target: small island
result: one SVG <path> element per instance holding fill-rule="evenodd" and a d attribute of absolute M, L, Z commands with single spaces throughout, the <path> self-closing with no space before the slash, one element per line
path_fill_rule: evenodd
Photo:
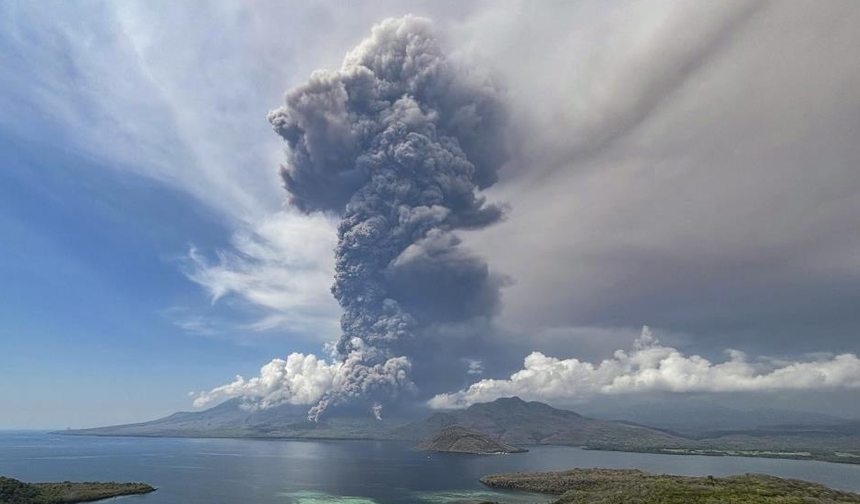
<path fill-rule="evenodd" d="M 860 503 L 860 494 L 835 490 L 819 484 L 771 476 L 750 474 L 726 477 L 695 477 L 652 474 L 638 470 L 606 469 L 575 469 L 570 471 L 558 472 L 493 474 L 480 479 L 488 487 L 550 494 L 560 496 L 553 504 L 625 504 L 629 503 L 650 504 L 742 503 L 747 504 L 837 504 Z"/>
<path fill-rule="evenodd" d="M 0 477 L 0 504 L 70 504 L 96 501 L 113 497 L 151 493 L 157 489 L 150 485 L 143 483 L 90 482 L 29 483 L 22 482 L 12 478 Z"/>
<path fill-rule="evenodd" d="M 455 425 L 446 427 L 439 431 L 435 436 L 419 445 L 416 449 L 424 451 L 488 455 L 492 454 L 523 453 L 527 450 L 498 442 L 486 434 Z"/>

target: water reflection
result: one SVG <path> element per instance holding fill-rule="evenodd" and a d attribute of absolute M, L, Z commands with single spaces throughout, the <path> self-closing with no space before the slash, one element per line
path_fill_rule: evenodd
<path fill-rule="evenodd" d="M 155 493 L 123 499 L 126 504 L 313 504 L 327 502 L 346 504 L 401 504 L 406 503 L 451 504 L 489 500 L 519 504 L 546 501 L 543 496 L 491 491 L 478 483 L 478 478 L 492 472 L 558 470 L 581 467 L 637 468 L 656 473 L 718 476 L 751 472 L 817 481 L 836 488 L 860 491 L 860 466 L 806 461 L 720 457 L 683 456 L 589 451 L 566 447 L 536 447 L 527 453 L 488 457 L 415 452 L 410 444 L 354 441 L 312 441 L 71 437 L 34 433 L 0 433 L 0 474 L 30 481 L 72 480 L 104 480 L 145 481 L 159 488 Z"/>

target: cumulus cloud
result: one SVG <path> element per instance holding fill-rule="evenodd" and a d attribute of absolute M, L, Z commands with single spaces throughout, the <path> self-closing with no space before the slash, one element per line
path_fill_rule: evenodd
<path fill-rule="evenodd" d="M 265 408 L 281 404 L 313 404 L 331 387 L 340 365 L 330 365 L 313 355 L 306 355 L 299 353 L 291 353 L 286 360 L 276 358 L 261 368 L 259 376 L 247 380 L 239 376 L 232 382 L 198 394 L 193 403 L 195 407 L 203 407 L 226 398 L 239 397 L 243 398 L 243 404 L 252 408 L 260 407 Z"/>
<path fill-rule="evenodd" d="M 375 351 L 359 342 L 354 342 L 358 349 L 345 360 L 329 363 L 311 354 L 291 353 L 286 360 L 278 358 L 261 367 L 259 376 L 248 379 L 237 375 L 234 381 L 207 391 L 197 393 L 193 403 L 195 407 L 203 407 L 228 398 L 241 398 L 243 407 L 250 409 L 267 408 L 284 404 L 305 405 L 316 405 L 332 390 L 349 389 L 349 393 L 357 395 L 383 394 L 390 397 L 404 391 L 409 392 L 412 385 L 408 378 L 409 364 L 405 358 L 392 358 L 372 367 L 358 366 L 349 359 L 365 362 L 369 359 L 366 353 Z M 372 410 L 377 417 L 381 416 L 382 406 L 375 403 Z M 362 377 L 356 377 L 356 373 L 367 373 Z"/>
<path fill-rule="evenodd" d="M 587 399 L 599 395 L 625 394 L 647 392 L 699 392 L 710 393 L 775 391 L 788 390 L 860 389 L 860 357 L 850 353 L 833 356 L 825 356 L 803 361 L 782 361 L 763 358 L 751 362 L 744 352 L 728 349 L 728 361 L 714 363 L 698 355 L 687 356 L 674 348 L 661 345 L 646 325 L 630 351 L 618 350 L 613 357 L 596 364 L 572 359 L 557 359 L 535 351 L 525 358 L 523 368 L 511 375 L 509 379 L 484 379 L 459 392 L 435 395 L 427 404 L 433 408 L 461 408 L 477 403 L 514 395 L 533 400 L 568 402 Z"/>

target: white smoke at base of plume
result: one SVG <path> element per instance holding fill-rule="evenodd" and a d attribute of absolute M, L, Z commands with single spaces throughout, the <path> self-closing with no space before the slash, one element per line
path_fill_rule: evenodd
<path fill-rule="evenodd" d="M 278 358 L 261 367 L 259 376 L 247 380 L 241 376 L 237 376 L 233 382 L 197 394 L 193 402 L 194 407 L 204 407 L 221 400 L 238 397 L 243 398 L 243 407 L 251 409 L 266 408 L 283 404 L 313 404 L 326 392 L 332 388 L 341 367 L 340 363 L 329 364 L 311 354 L 291 353 L 286 360 Z"/>
<path fill-rule="evenodd" d="M 501 397 L 516 395 L 524 399 L 550 401 L 574 401 L 604 395 L 646 392 L 707 393 L 829 389 L 843 388 L 852 389 L 860 388 L 860 359 L 856 354 L 848 353 L 803 361 L 784 361 L 760 357 L 751 362 L 745 353 L 737 350 L 727 350 L 728 360 L 720 363 L 714 363 L 698 355 L 687 356 L 674 348 L 661 345 L 649 328 L 644 326 L 640 337 L 635 340 L 632 351 L 617 350 L 612 358 L 595 364 L 574 359 L 557 359 L 535 351 L 525 358 L 523 368 L 511 375 L 509 379 L 483 379 L 460 391 L 437 395 L 428 401 L 428 406 L 435 409 L 464 408 L 476 403 L 491 401 Z"/>
<path fill-rule="evenodd" d="M 367 359 L 366 354 L 372 354 L 376 350 L 359 340 L 352 343 L 356 349 L 348 359 L 329 363 L 312 354 L 291 353 L 286 360 L 277 358 L 262 367 L 258 376 L 248 379 L 239 375 L 231 382 L 212 389 L 194 394 L 193 407 L 201 408 L 226 399 L 241 398 L 244 410 L 265 409 L 285 404 L 302 405 L 315 404 L 333 390 L 340 390 L 354 381 L 353 373 L 355 365 L 350 359 Z M 414 387 L 408 378 L 409 364 L 407 358 L 389 358 L 371 371 L 376 375 L 390 381 L 382 385 L 379 378 L 369 383 L 377 387 L 385 386 L 398 388 L 413 393 Z M 381 420 L 382 406 L 377 403 L 372 409 L 374 416 Z"/>

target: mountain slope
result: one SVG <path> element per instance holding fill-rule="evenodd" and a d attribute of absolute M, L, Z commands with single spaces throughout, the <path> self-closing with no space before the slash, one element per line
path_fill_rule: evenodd
<path fill-rule="evenodd" d="M 141 423 L 63 431 L 67 435 L 170 437 L 226 437 L 336 439 L 390 439 L 389 432 L 394 428 L 404 424 L 407 420 L 392 418 L 380 421 L 365 413 L 358 416 L 347 416 L 328 418 L 316 423 L 307 420 L 307 406 L 283 405 L 267 409 L 251 410 L 242 408 L 240 400 L 232 399 L 212 408 L 196 412 L 179 412 L 160 419 Z"/>
<path fill-rule="evenodd" d="M 718 431 L 692 437 L 680 435 L 630 422 L 594 419 L 537 402 L 528 402 L 515 397 L 473 405 L 463 410 L 434 413 L 424 420 L 416 421 L 395 417 L 376 420 L 365 411 L 344 412 L 338 416 L 333 415 L 317 423 L 307 421 L 305 407 L 286 405 L 264 410 L 249 410 L 241 407 L 240 401 L 232 400 L 205 411 L 177 413 L 161 419 L 142 423 L 62 432 L 71 435 L 133 436 L 293 438 L 298 439 L 358 439 L 422 441 L 432 438 L 446 427 L 456 426 L 486 434 L 494 442 L 515 446 L 546 444 L 580 446 L 592 449 L 650 452 L 671 454 L 724 455 L 807 459 L 860 464 L 860 421 L 844 421 L 838 424 L 773 426 L 752 430 Z"/>
<path fill-rule="evenodd" d="M 69 435 L 180 437 L 230 437 L 340 439 L 369 439 L 423 441 L 432 438 L 445 428 L 454 425 L 488 435 L 493 441 L 508 445 L 555 444 L 593 446 L 610 446 L 615 449 L 640 449 L 654 446 L 673 447 L 683 445 L 684 439 L 634 424 L 591 419 L 570 411 L 557 409 L 540 402 L 527 402 L 515 397 L 474 405 L 464 410 L 435 413 L 425 420 L 408 423 L 404 418 L 388 418 L 378 421 L 368 415 L 329 417 L 316 424 L 307 420 L 305 407 L 286 405 L 264 410 L 244 410 L 238 400 L 230 400 L 215 407 L 200 412 L 180 412 L 158 420 L 134 424 L 65 431 Z"/>
<path fill-rule="evenodd" d="M 425 451 L 478 454 L 492 454 L 519 453 L 527 451 L 523 449 L 510 446 L 496 441 L 486 434 L 456 426 L 450 426 L 443 429 L 432 438 L 425 441 L 416 448 Z"/>
<path fill-rule="evenodd" d="M 537 444 L 548 444 L 594 446 L 610 445 L 616 449 L 649 447 L 653 446 L 670 447 L 686 444 L 683 438 L 634 424 L 588 418 L 571 411 L 557 409 L 541 402 L 527 402 L 516 397 L 499 399 L 489 403 L 475 404 L 463 410 L 435 413 L 424 421 L 414 422 L 395 430 L 393 434 L 397 437 L 428 438 L 445 427 L 455 425 L 487 434 L 499 442 L 519 446 Z"/>

